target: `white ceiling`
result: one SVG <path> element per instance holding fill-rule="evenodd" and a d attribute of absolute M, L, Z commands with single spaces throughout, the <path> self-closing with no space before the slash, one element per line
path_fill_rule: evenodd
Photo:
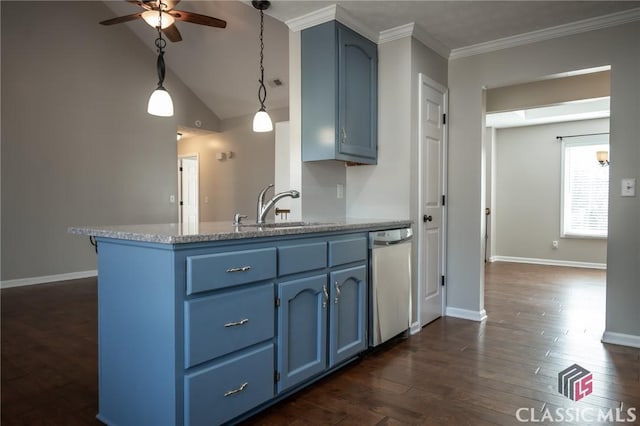
<path fill-rule="evenodd" d="M 313 12 L 336 3 L 366 28 L 376 33 L 413 22 L 423 32 L 449 50 L 458 49 L 490 41 L 640 7 L 640 1 L 344 1 L 335 2 L 274 0 L 265 17 L 265 80 L 281 79 L 285 84 L 277 88 L 268 86 L 267 109 L 288 107 L 288 29 L 284 22 Z M 226 30 L 180 22 L 176 23 L 183 36 L 183 42 L 168 44 L 165 59 L 169 68 L 222 119 L 248 114 L 257 110 L 259 13 L 247 2 L 235 1 L 185 1 L 179 3 L 177 9 L 195 12 L 226 20 L 228 24 Z M 139 20 L 114 26 L 113 31 L 133 30 L 152 50 L 155 30 Z M 105 1 L 114 14 L 105 18 L 133 13 L 139 10 L 138 6 L 122 1 Z M 166 80 L 166 87 L 170 88 L 170 81 Z"/>

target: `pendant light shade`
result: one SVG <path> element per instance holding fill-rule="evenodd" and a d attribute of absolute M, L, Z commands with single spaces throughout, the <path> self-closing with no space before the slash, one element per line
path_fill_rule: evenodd
<path fill-rule="evenodd" d="M 264 44 L 263 40 L 264 22 L 264 10 L 268 9 L 270 5 L 270 2 L 265 0 L 253 0 L 252 3 L 253 7 L 260 11 L 260 75 L 258 97 L 260 104 L 260 108 L 253 118 L 253 132 L 268 132 L 273 130 L 273 125 L 270 117 L 266 111 L 265 102 L 267 94 L 265 85 L 264 84 L 264 68 L 263 64 L 264 54 Z"/>
<path fill-rule="evenodd" d="M 268 132 L 273 130 L 273 126 L 272 121 L 270 117 L 266 111 L 260 109 L 255 115 L 253 121 L 253 132 Z"/>
<path fill-rule="evenodd" d="M 151 95 L 148 102 L 148 113 L 152 115 L 164 117 L 168 117 L 173 116 L 174 112 L 173 103 L 170 94 L 160 85 Z"/>

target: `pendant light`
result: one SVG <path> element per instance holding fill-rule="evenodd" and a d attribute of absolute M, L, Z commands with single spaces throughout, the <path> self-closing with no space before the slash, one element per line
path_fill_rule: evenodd
<path fill-rule="evenodd" d="M 265 102 L 267 93 L 264 83 L 264 68 L 263 63 L 264 53 L 263 55 L 264 47 L 263 37 L 264 23 L 264 10 L 268 9 L 270 5 L 270 2 L 265 0 L 253 0 L 252 3 L 253 7 L 260 11 L 260 75 L 258 95 L 258 99 L 260 103 L 260 109 L 255 115 L 253 121 L 253 132 L 268 132 L 273 130 L 273 125 L 271 119 L 266 111 Z"/>
<path fill-rule="evenodd" d="M 162 37 L 162 17 L 163 19 L 162 7 L 159 7 L 158 24 L 156 28 L 158 33 L 158 37 L 155 41 L 155 45 L 158 51 L 157 67 L 158 81 L 157 87 L 151 95 L 148 102 L 148 113 L 155 116 L 168 117 L 173 116 L 174 112 L 172 99 L 170 95 L 163 86 L 163 82 L 165 77 L 164 47 L 166 46 L 166 42 Z"/>

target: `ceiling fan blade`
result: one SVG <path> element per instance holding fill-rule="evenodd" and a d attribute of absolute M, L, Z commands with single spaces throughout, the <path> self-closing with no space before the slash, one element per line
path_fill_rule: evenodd
<path fill-rule="evenodd" d="M 105 25 L 110 25 L 131 21 L 140 18 L 141 18 L 141 13 L 136 13 L 130 15 L 122 16 L 106 20 L 100 22 L 100 24 Z"/>
<path fill-rule="evenodd" d="M 180 33 L 175 25 L 172 25 L 168 27 L 162 30 L 162 31 L 169 40 L 173 42 L 178 42 L 182 40 L 181 34 Z"/>
<path fill-rule="evenodd" d="M 227 23 L 223 20 L 216 18 L 212 17 L 191 12 L 182 11 L 178 10 L 173 10 L 168 12 L 177 20 L 188 22 L 201 25 L 212 26 L 210 27 L 226 28 Z"/>

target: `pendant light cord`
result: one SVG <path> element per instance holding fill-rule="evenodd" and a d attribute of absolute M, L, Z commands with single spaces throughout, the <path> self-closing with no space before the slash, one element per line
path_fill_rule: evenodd
<path fill-rule="evenodd" d="M 157 28 L 158 34 L 158 38 L 156 38 L 155 43 L 158 52 L 157 67 L 157 72 L 159 80 L 158 85 L 159 87 L 163 87 L 163 83 L 165 76 L 164 48 L 166 45 L 166 41 L 162 38 L 162 34 L 160 24 Z"/>
<path fill-rule="evenodd" d="M 259 83 L 258 98 L 261 105 L 260 111 L 265 111 L 265 103 L 267 94 L 266 92 L 266 88 L 264 84 L 264 69 L 263 62 L 264 56 L 263 52 L 264 48 L 263 36 L 264 24 L 264 15 L 263 10 L 260 10 L 260 78 Z"/>

